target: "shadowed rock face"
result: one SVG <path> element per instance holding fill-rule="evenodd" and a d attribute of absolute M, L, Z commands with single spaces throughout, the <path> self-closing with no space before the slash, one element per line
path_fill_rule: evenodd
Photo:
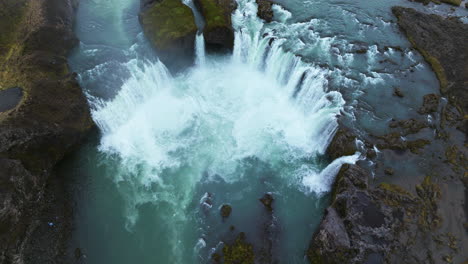
<path fill-rule="evenodd" d="M 455 118 L 455 123 L 458 123 L 459 128 L 466 133 L 468 131 L 467 124 L 465 117 L 468 112 L 468 63 L 468 51 L 467 47 L 468 39 L 468 25 L 463 23 L 457 18 L 445 18 L 435 15 L 431 15 L 418 12 L 413 9 L 398 7 L 394 7 L 392 11 L 398 19 L 398 24 L 411 43 L 423 56 L 430 65 L 436 74 L 440 82 L 440 90 L 442 95 L 446 96 L 453 108 L 448 111 L 454 112 Z M 424 109 L 421 111 L 430 111 L 430 110 Z"/>
<path fill-rule="evenodd" d="M 193 0 L 197 8 L 203 16 L 205 20 L 205 27 L 203 30 L 205 40 L 208 49 L 215 50 L 232 50 L 234 43 L 234 32 L 231 19 L 232 12 L 237 8 L 237 4 L 235 0 Z"/>
<path fill-rule="evenodd" d="M 0 263 L 8 263 L 21 260 L 27 263 L 38 263 L 39 256 L 29 262 L 27 256 L 32 244 L 30 235 L 41 222 L 38 218 L 46 204 L 44 197 L 48 195 L 47 186 L 50 182 L 52 171 L 56 163 L 79 142 L 92 126 L 88 105 L 76 80 L 74 75 L 70 73 L 67 63 L 67 54 L 78 42 L 72 31 L 73 13 L 77 2 L 68 0 L 40 0 L 32 1 L 20 0 L 16 1 L 0 0 L 0 7 L 0 92 L 2 99 L 11 103 L 7 111 L 0 112 Z M 52 249 L 47 252 L 53 260 L 57 253 L 55 242 L 51 240 Z M 21 92 L 11 89 L 11 87 L 21 87 Z M 46 248 L 51 245 L 41 245 Z"/>
<path fill-rule="evenodd" d="M 158 53 L 158 57 L 172 70 L 179 69 L 191 65 L 194 60 L 194 45 L 197 28 L 192 10 L 187 6 L 178 0 L 142 0 L 141 3 L 142 10 L 139 16 L 142 27 L 146 36 L 154 46 Z"/>

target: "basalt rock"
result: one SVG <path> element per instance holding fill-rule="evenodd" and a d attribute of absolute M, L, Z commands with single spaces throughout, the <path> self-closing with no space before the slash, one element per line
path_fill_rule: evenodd
<path fill-rule="evenodd" d="M 274 14 L 272 8 L 273 4 L 271 1 L 267 0 L 256 0 L 256 2 L 258 6 L 257 16 L 266 21 L 267 22 L 271 22 L 273 19 Z"/>
<path fill-rule="evenodd" d="M 402 120 L 398 120 L 400 121 L 393 120 L 389 123 L 389 127 L 394 129 L 398 129 L 401 131 L 401 135 L 404 136 L 417 133 L 421 130 L 428 127 L 428 126 L 427 122 L 418 120 L 411 118 L 412 119 Z"/>
<path fill-rule="evenodd" d="M 428 94 L 423 97 L 423 104 L 421 108 L 417 111 L 421 114 L 428 114 L 432 113 L 437 112 L 439 104 L 440 97 L 438 95 L 434 94 Z"/>
<path fill-rule="evenodd" d="M 449 102 L 456 110 L 454 111 L 458 122 L 464 124 L 458 124 L 457 127 L 466 133 L 468 131 L 466 119 L 465 118 L 468 112 L 468 68 L 466 62 L 468 59 L 468 49 L 465 47 L 468 42 L 468 24 L 465 24 L 457 18 L 453 17 L 445 18 L 437 15 L 421 13 L 413 9 L 400 7 L 395 7 L 391 9 L 398 20 L 398 25 L 405 34 L 411 43 L 421 54 L 431 66 L 440 82 L 440 91 L 442 95 L 448 98 Z M 428 109 L 421 109 L 424 111 L 434 110 L 432 107 Z"/>
<path fill-rule="evenodd" d="M 231 15 L 237 7 L 237 4 L 235 0 L 193 0 L 196 6 L 203 16 L 205 20 L 205 25 L 203 32 L 207 48 L 213 50 L 232 50 L 234 45 L 234 31 L 232 27 Z"/>
<path fill-rule="evenodd" d="M 363 169 L 355 165 L 344 165 L 337 177 L 333 192 L 332 204 L 328 209 L 311 243 L 307 255 L 311 263 L 434 263 L 433 249 L 439 246 L 437 241 L 432 239 L 424 241 L 424 237 L 431 236 L 431 232 L 439 227 L 442 220 L 438 210 L 438 203 L 441 198 L 439 186 L 428 177 L 420 184 L 415 187 L 416 195 L 405 189 L 396 185 L 384 183 L 374 187 L 368 186 L 367 182 L 371 176 Z"/>
<path fill-rule="evenodd" d="M 340 125 L 340 127 L 334 136 L 329 146 L 328 146 L 326 154 L 333 160 L 334 160 L 342 156 L 354 155 L 357 150 L 356 143 L 356 136 L 350 129 Z"/>
<path fill-rule="evenodd" d="M 223 219 L 229 217 L 232 211 L 232 207 L 229 205 L 225 204 L 221 206 L 220 213 Z"/>
<path fill-rule="evenodd" d="M 76 146 L 92 126 L 89 109 L 87 102 L 74 76 L 70 71 L 67 62 L 67 54 L 78 42 L 72 31 L 76 2 L 68 0 L 40 0 L 32 1 L 20 0 L 14 1 L 0 0 L 0 92 L 11 104 L 0 112 L 0 263 L 43 263 L 38 255 L 31 257 L 31 247 L 49 247 L 41 254 L 48 254 L 48 258 L 58 261 L 59 248 L 63 248 L 55 238 L 36 245 L 33 236 L 38 226 L 44 224 L 40 218 L 47 203 L 47 197 L 58 197 L 55 193 L 53 171 L 54 165 Z M 22 92 L 4 95 L 16 87 Z"/>
<path fill-rule="evenodd" d="M 463 0 L 410 0 L 413 1 L 423 3 L 425 5 L 427 5 L 432 2 L 436 4 L 446 3 L 452 5 L 456 6 L 460 6 L 462 1 Z"/>
<path fill-rule="evenodd" d="M 158 57 L 172 70 L 191 65 L 194 59 L 194 53 L 195 37 L 197 32 L 197 28 L 192 10 L 187 6 L 178 0 L 141 0 L 141 11 L 139 18 L 145 34 L 158 53 Z"/>
<path fill-rule="evenodd" d="M 263 196 L 263 197 L 259 199 L 260 201 L 269 212 L 273 211 L 273 204 L 274 200 L 273 196 L 269 193 L 268 193 Z"/>

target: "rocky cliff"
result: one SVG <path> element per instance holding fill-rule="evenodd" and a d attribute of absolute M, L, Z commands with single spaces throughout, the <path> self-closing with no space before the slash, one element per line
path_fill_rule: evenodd
<path fill-rule="evenodd" d="M 38 220 L 41 211 L 46 207 L 46 200 L 55 164 L 74 148 L 92 126 L 88 105 L 74 76 L 69 69 L 66 56 L 78 42 L 72 31 L 74 12 L 77 2 L 69 0 L 20 0 L 14 1 L 0 0 L 0 101 L 9 106 L 0 109 L 0 263 L 39 263 L 37 258 L 31 262 L 27 261 L 27 252 L 31 247 L 32 235 L 39 225 L 46 224 Z"/>

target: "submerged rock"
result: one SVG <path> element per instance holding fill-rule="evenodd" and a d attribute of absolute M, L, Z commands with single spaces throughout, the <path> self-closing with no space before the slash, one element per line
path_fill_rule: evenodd
<path fill-rule="evenodd" d="M 274 200 L 273 196 L 269 193 L 268 193 L 263 196 L 263 197 L 259 199 L 260 201 L 269 212 L 273 211 L 273 207 L 272 207 Z"/>
<path fill-rule="evenodd" d="M 54 184 L 56 180 L 51 174 L 55 164 L 76 146 L 92 126 L 88 104 L 73 74 L 69 70 L 66 57 L 71 49 L 79 42 L 72 31 L 76 2 L 68 0 L 39 0 L 33 1 L 18 0 L 14 1 L 1 1 L 0 38 L 0 91 L 5 94 L 13 87 L 21 87 L 21 93 L 16 93 L 8 110 L 0 113 L 0 263 L 10 263 L 21 260 L 22 263 L 45 263 L 46 259 L 59 262 L 68 232 L 65 225 L 56 225 L 56 232 L 45 239 L 36 239 L 39 227 L 44 224 L 42 216 L 49 203 L 46 197 L 55 197 L 55 202 L 61 204 L 65 198 L 55 193 L 57 189 Z M 65 216 L 55 215 L 61 219 Z"/>
<path fill-rule="evenodd" d="M 403 98 L 404 96 L 404 95 L 400 88 L 396 87 L 394 90 L 394 93 L 393 94 L 398 97 Z"/>
<path fill-rule="evenodd" d="M 193 13 L 191 9 L 178 0 L 159 0 L 155 1 L 143 0 L 141 2 L 142 10 L 139 16 L 141 25 L 146 36 L 158 52 L 158 56 L 166 65 L 172 69 L 179 69 L 192 63 L 194 59 L 194 52 L 195 38 L 197 30 Z"/>
<path fill-rule="evenodd" d="M 221 206 L 220 213 L 223 219 L 229 217 L 232 211 L 232 207 L 229 205 L 225 204 Z"/>
<path fill-rule="evenodd" d="M 205 19 L 205 25 L 203 32 L 207 48 L 213 50 L 224 50 L 222 49 L 232 50 L 234 45 L 234 32 L 231 19 L 232 12 L 236 9 L 237 5 L 236 0 L 193 0 L 196 6 Z"/>

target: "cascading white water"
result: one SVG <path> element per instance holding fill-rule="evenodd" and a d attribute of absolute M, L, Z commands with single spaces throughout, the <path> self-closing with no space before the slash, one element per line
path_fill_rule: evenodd
<path fill-rule="evenodd" d="M 255 157 L 277 171 L 281 181 L 305 192 L 321 195 L 329 190 L 331 181 L 342 163 L 354 163 L 359 158 L 359 154 L 339 159 L 325 168 L 313 160 L 323 154 L 338 126 L 336 119 L 345 102 L 338 91 L 328 91 L 327 70 L 304 62 L 298 57 L 283 50 L 284 40 L 275 36 L 274 32 L 265 28 L 262 20 L 257 17 L 257 6 L 254 0 L 238 0 L 238 8 L 232 16 L 235 33 L 234 54 L 222 57 L 206 55 L 203 35 L 197 35 L 195 46 L 196 61 L 194 67 L 179 75 L 173 77 L 161 62 L 142 62 L 134 58 L 125 64 L 131 76 L 123 85 L 117 95 L 110 101 L 94 100 L 93 118 L 102 132 L 100 150 L 117 160 L 119 165 L 113 177 L 125 198 L 129 230 L 137 222 L 140 207 L 145 204 L 166 204 L 161 211 L 160 217 L 173 224 L 167 230 L 170 234 L 173 253 L 173 263 L 181 263 L 179 241 L 190 216 L 187 208 L 192 201 L 195 186 L 203 180 L 220 177 L 228 183 L 244 180 L 243 160 Z"/>
<path fill-rule="evenodd" d="M 203 34 L 197 34 L 195 44 L 195 65 L 200 67 L 204 65 L 206 60 L 205 49 L 205 42 Z"/>

